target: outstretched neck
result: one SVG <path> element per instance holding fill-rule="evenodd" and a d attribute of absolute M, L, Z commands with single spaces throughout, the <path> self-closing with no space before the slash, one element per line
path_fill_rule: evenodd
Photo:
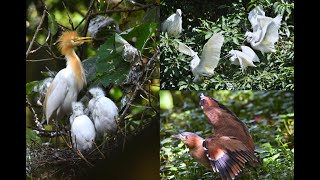
<path fill-rule="evenodd" d="M 86 81 L 85 74 L 83 67 L 79 58 L 76 54 L 74 50 L 72 49 L 65 54 L 65 57 L 67 61 L 67 68 L 70 68 L 72 71 L 76 80 L 76 83 L 79 91 L 86 85 Z"/>

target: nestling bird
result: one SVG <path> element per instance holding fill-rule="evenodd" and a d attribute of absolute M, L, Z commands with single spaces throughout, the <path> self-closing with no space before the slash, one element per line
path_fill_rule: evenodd
<path fill-rule="evenodd" d="M 46 118 L 47 124 L 52 120 L 58 121 L 66 115 L 72 113 L 72 102 L 76 102 L 78 94 L 86 84 L 86 80 L 85 73 L 83 67 L 79 58 L 75 53 L 74 48 L 86 42 L 90 42 L 92 38 L 88 37 L 78 37 L 77 32 L 73 31 L 66 31 L 68 32 L 63 32 L 58 41 L 61 54 L 65 56 L 66 60 L 66 68 L 59 71 L 53 80 L 49 87 L 45 97 L 43 105 L 44 111 Z"/>
<path fill-rule="evenodd" d="M 161 25 L 161 32 L 167 32 L 169 36 L 173 36 L 174 37 L 178 35 L 182 32 L 182 13 L 181 9 L 177 9 L 175 14 L 173 14 L 166 19 Z"/>
<path fill-rule="evenodd" d="M 201 60 L 199 57 L 197 52 L 195 52 L 190 48 L 184 44 L 180 42 L 179 41 L 179 45 L 178 49 L 180 52 L 190 56 L 193 58 L 190 64 L 191 70 L 193 74 L 195 77 L 193 81 L 195 81 L 199 80 L 201 76 L 212 77 L 220 59 L 221 48 L 223 44 L 224 40 L 224 38 L 222 34 L 221 33 L 217 33 L 212 36 L 204 46 L 202 51 L 201 58 Z"/>
<path fill-rule="evenodd" d="M 91 117 L 94 123 L 95 128 L 97 132 L 97 136 L 102 137 L 103 137 L 105 133 L 110 134 L 114 134 L 117 130 L 117 125 L 116 121 L 118 117 L 118 109 L 114 102 L 107 97 L 105 97 L 104 91 L 99 87 L 94 87 L 89 90 L 89 92 L 92 96 L 92 98 L 89 102 L 88 107 L 90 113 L 90 117 Z"/>
<path fill-rule="evenodd" d="M 224 180 L 234 179 L 240 173 L 247 163 L 251 166 L 255 167 L 259 167 L 259 162 L 254 153 L 255 147 L 252 138 L 246 125 L 236 117 L 236 115 L 223 105 L 214 99 L 201 94 L 200 98 L 201 98 L 200 104 L 203 110 L 214 130 L 214 134 L 205 139 L 193 133 L 185 132 L 171 136 L 180 140 L 186 144 L 190 151 L 190 155 L 201 164 L 208 169 L 215 172 L 219 172 L 221 178 Z"/>
<path fill-rule="evenodd" d="M 261 62 L 256 54 L 250 47 L 246 46 L 241 46 L 242 51 L 234 50 L 232 50 L 228 53 L 231 55 L 230 60 L 233 64 L 238 65 L 240 65 L 242 72 L 244 72 L 248 66 L 256 67 L 257 66 L 252 63 L 255 62 Z"/>
<path fill-rule="evenodd" d="M 282 15 L 278 15 L 274 18 L 266 17 L 264 11 L 259 7 L 254 8 L 249 14 L 248 18 L 251 23 L 253 30 L 253 32 L 246 32 L 245 35 L 246 41 L 250 43 L 252 48 L 256 50 L 258 50 L 262 52 L 262 54 L 270 52 L 274 52 L 276 51 L 274 45 L 278 40 L 279 38 L 279 34 L 278 30 L 279 30 L 282 18 Z"/>
<path fill-rule="evenodd" d="M 73 113 L 70 117 L 69 119 L 71 126 L 71 134 L 73 146 L 74 149 L 81 151 L 81 152 L 86 151 L 91 149 L 95 139 L 96 135 L 96 133 L 93 122 L 90 120 L 88 116 L 84 115 L 83 108 L 84 110 L 83 104 L 80 102 L 73 102 L 72 105 Z"/>

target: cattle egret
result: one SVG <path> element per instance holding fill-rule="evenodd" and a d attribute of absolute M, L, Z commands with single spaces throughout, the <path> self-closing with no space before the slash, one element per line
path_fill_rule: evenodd
<path fill-rule="evenodd" d="M 88 107 L 90 114 L 97 132 L 97 136 L 102 137 L 103 137 L 105 133 L 110 134 L 114 134 L 117 130 L 117 125 L 116 121 L 118 117 L 118 109 L 114 102 L 105 96 L 104 91 L 99 87 L 94 87 L 89 90 L 89 92 L 92 96 L 92 98 L 89 102 Z"/>
<path fill-rule="evenodd" d="M 92 147 L 96 134 L 93 122 L 90 120 L 88 116 L 84 115 L 83 109 L 83 104 L 80 102 L 73 102 L 72 105 L 73 114 L 70 117 L 71 131 L 71 135 L 74 149 L 82 151 L 90 150 Z"/>
<path fill-rule="evenodd" d="M 182 31 L 182 13 L 181 9 L 177 9 L 175 14 L 173 14 L 166 19 L 161 25 L 161 31 L 163 32 L 167 32 L 169 36 L 175 36 L 179 35 Z"/>
<path fill-rule="evenodd" d="M 278 15 L 274 18 L 269 18 L 271 17 L 264 16 L 264 11 L 259 7 L 257 7 L 250 12 L 248 17 L 253 29 L 253 32 L 246 32 L 245 35 L 246 40 L 250 43 L 252 48 L 256 50 L 258 50 L 262 52 L 262 54 L 270 52 L 274 52 L 276 51 L 274 45 L 278 40 L 279 39 L 279 35 L 278 31 L 280 27 L 282 16 Z"/>
<path fill-rule="evenodd" d="M 76 102 L 78 94 L 86 84 L 86 80 L 85 73 L 83 67 L 79 58 L 76 54 L 74 50 L 75 47 L 87 42 L 91 41 L 92 37 L 78 37 L 78 32 L 70 31 L 68 32 L 64 32 L 60 37 L 58 41 L 61 54 L 65 56 L 66 60 L 66 68 L 59 71 L 53 80 L 49 87 L 45 97 L 44 104 L 43 102 L 44 113 L 46 117 L 47 125 L 51 120 L 55 120 L 56 122 L 62 118 L 67 114 L 70 114 L 72 110 L 72 102 Z"/>
<path fill-rule="evenodd" d="M 212 36 L 204 46 L 202 51 L 201 58 L 201 60 L 197 54 L 197 52 L 195 52 L 190 48 L 184 44 L 180 42 L 179 41 L 179 45 L 178 49 L 180 52 L 190 56 L 194 58 L 192 60 L 190 64 L 190 65 L 192 72 L 195 77 L 193 81 L 196 81 L 200 79 L 200 76 L 212 77 L 214 73 L 214 70 L 217 66 L 220 58 L 221 48 L 224 41 L 224 37 L 221 33 L 217 33 Z"/>
<path fill-rule="evenodd" d="M 248 66 L 257 67 L 252 63 L 255 62 L 261 62 L 256 54 L 250 47 L 246 46 L 241 46 L 242 52 L 237 50 L 232 50 L 228 53 L 231 55 L 232 55 L 230 59 L 231 62 L 236 65 L 240 65 L 242 72 L 244 72 Z"/>

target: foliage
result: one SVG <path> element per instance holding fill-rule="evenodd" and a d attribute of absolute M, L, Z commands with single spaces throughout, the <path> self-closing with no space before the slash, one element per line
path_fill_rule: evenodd
<path fill-rule="evenodd" d="M 247 125 L 256 145 L 256 150 L 262 162 L 262 166 L 256 171 L 249 168 L 244 169 L 244 175 L 239 179 L 293 179 L 294 161 L 294 141 L 293 143 L 294 133 L 293 92 L 277 91 L 232 91 L 222 90 L 220 91 L 213 91 L 203 92 L 207 96 L 213 97 L 229 108 L 233 112 Z M 180 133 L 186 131 L 195 133 L 203 137 L 208 137 L 211 133 L 212 128 L 209 124 L 199 105 L 199 97 L 202 92 L 191 91 L 168 91 L 172 93 L 161 94 L 160 101 L 167 96 L 172 96 L 172 102 L 175 106 L 171 109 L 161 109 L 160 116 L 161 123 L 160 134 L 161 147 L 160 152 L 160 173 L 161 179 L 220 179 L 219 174 L 209 172 L 189 156 L 188 149 L 182 142 L 170 138 L 171 135 Z"/>
<path fill-rule="evenodd" d="M 182 8 L 182 12 L 186 12 L 187 14 L 183 14 L 183 24 L 184 30 L 179 38 L 168 37 L 165 33 L 161 33 L 160 45 L 161 49 L 161 89 L 168 89 L 191 90 L 221 89 L 234 90 L 275 90 L 279 89 L 288 90 L 293 90 L 294 86 L 293 82 L 294 76 L 294 70 L 293 66 L 294 60 L 294 29 L 292 12 L 294 8 L 293 2 L 283 1 L 259 1 L 257 0 L 245 5 L 239 1 L 232 3 L 218 6 L 218 9 L 223 9 L 216 19 L 211 17 L 206 13 L 206 9 L 200 9 L 196 7 Z M 248 67 L 245 73 L 241 72 L 240 66 L 231 64 L 228 53 L 231 49 L 239 50 L 241 45 L 251 46 L 244 40 L 244 35 L 246 31 L 251 31 L 251 25 L 248 19 L 248 14 L 252 8 L 259 5 L 266 11 L 266 16 L 274 17 L 279 13 L 283 15 L 283 19 L 279 31 L 279 41 L 275 44 L 276 49 L 276 53 L 268 53 L 263 56 L 260 51 L 255 51 L 259 57 L 261 63 L 255 63 L 256 67 Z M 221 52 L 220 60 L 212 78 L 204 78 L 202 81 L 196 82 L 191 81 L 194 77 L 191 72 L 190 65 L 191 57 L 184 55 L 177 50 L 177 41 L 180 41 L 190 47 L 200 55 L 203 46 L 212 35 L 212 33 L 223 32 L 225 39 Z M 198 14 L 197 18 L 189 14 L 191 12 Z M 163 5 L 165 10 L 169 6 Z M 163 16 L 169 16 L 169 12 Z M 207 4 L 205 5 L 209 7 L 214 7 Z M 195 25 L 195 21 L 200 25 Z M 191 18 L 192 22 L 187 21 Z M 190 8 L 190 12 L 186 11 Z M 197 8 L 197 11 L 192 10 Z"/>

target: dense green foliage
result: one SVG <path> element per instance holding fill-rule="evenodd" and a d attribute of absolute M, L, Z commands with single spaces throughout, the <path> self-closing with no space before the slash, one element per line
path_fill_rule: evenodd
<path fill-rule="evenodd" d="M 213 1 L 200 3 L 188 3 L 181 1 L 173 6 L 169 2 L 165 1 L 161 7 L 161 19 L 163 20 L 175 11 L 176 8 L 181 8 L 182 12 L 183 26 L 183 31 L 180 37 L 175 38 L 169 37 L 164 33 L 161 33 L 160 45 L 161 49 L 161 89 L 178 89 L 183 90 L 187 89 L 200 90 L 212 89 L 243 90 L 276 90 L 280 89 L 289 90 L 293 90 L 294 86 L 293 82 L 294 78 L 294 31 L 293 12 L 294 8 L 293 1 L 279 1 L 281 0 L 263 1 L 253 0 L 247 3 L 239 1 L 226 1 L 225 4 L 217 4 Z M 261 63 L 255 63 L 256 67 L 248 67 L 246 72 L 242 73 L 240 67 L 232 64 L 229 58 L 228 52 L 233 49 L 240 50 L 241 45 L 251 46 L 244 40 L 244 35 L 246 31 L 252 31 L 250 23 L 248 19 L 248 14 L 252 9 L 258 5 L 262 6 L 267 16 L 274 18 L 278 14 L 282 14 L 283 16 L 279 33 L 279 41 L 275 44 L 276 52 L 263 55 L 260 51 L 255 51 L 259 57 Z M 198 82 L 192 82 L 193 77 L 190 67 L 190 62 L 192 58 L 177 51 L 178 41 L 182 42 L 190 47 L 200 55 L 203 46 L 212 35 L 212 33 L 223 32 L 225 39 L 221 52 L 220 60 L 213 76 Z M 212 7 L 211 12 L 207 9 Z M 207 7 L 201 8 L 205 5 Z"/>
<path fill-rule="evenodd" d="M 213 97 L 229 108 L 233 112 L 247 125 L 254 140 L 257 152 L 263 165 L 256 171 L 249 168 L 244 169 L 244 175 L 239 179 L 293 179 L 294 161 L 294 131 L 293 92 L 275 91 L 228 91 L 223 91 L 203 92 L 205 95 Z M 209 172 L 189 156 L 188 152 L 188 148 L 181 142 L 170 137 L 172 135 L 187 131 L 195 133 L 203 137 L 208 137 L 211 133 L 211 126 L 208 122 L 199 104 L 200 99 L 199 96 L 202 92 L 190 91 L 165 91 L 165 94 L 161 91 L 160 95 L 161 107 L 161 114 L 160 118 L 161 122 L 160 137 L 161 142 L 160 159 L 160 173 L 161 179 L 220 179 L 219 174 Z M 173 108 L 167 107 L 166 104 L 173 104 Z"/>

